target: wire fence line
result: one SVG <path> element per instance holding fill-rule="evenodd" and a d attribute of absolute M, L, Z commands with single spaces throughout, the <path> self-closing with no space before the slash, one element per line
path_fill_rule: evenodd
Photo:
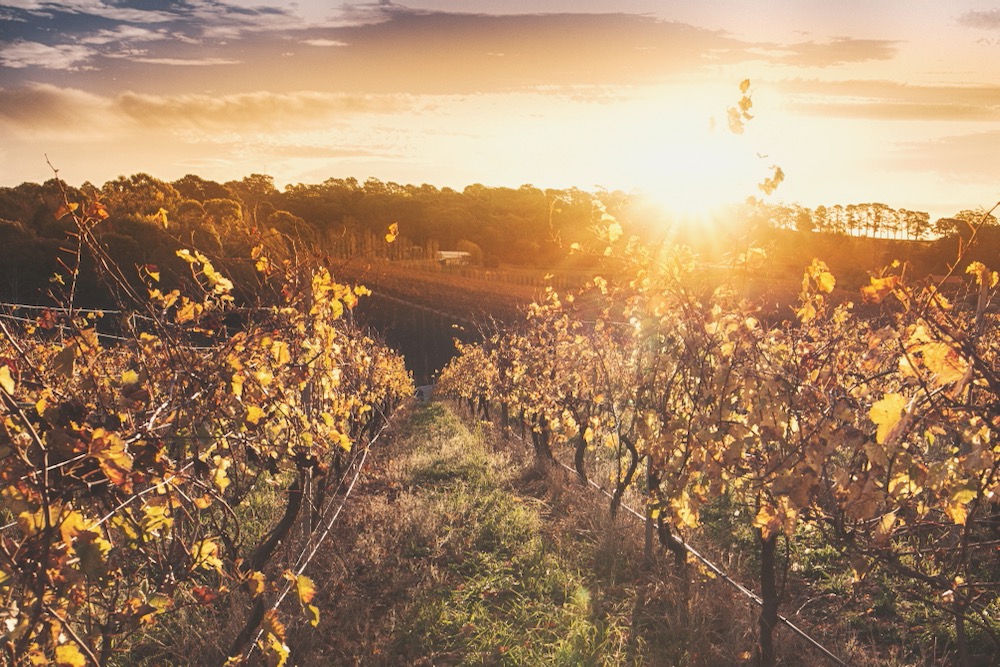
<path fill-rule="evenodd" d="M 356 469 L 337 508 L 326 521 L 326 515 L 336 502 L 338 493 L 343 489 L 346 477 L 342 477 L 333 495 L 326 508 L 321 514 L 320 523 L 324 528 L 314 542 L 311 535 L 293 565 L 293 573 L 296 578 L 302 575 L 332 531 L 333 527 L 347 503 L 366 463 L 371 448 L 381 437 L 390 425 L 391 415 L 387 416 L 383 413 L 384 424 L 375 435 L 371 437 L 360 453 L 356 454 L 351 464 Z M 291 590 L 294 581 L 288 580 L 275 601 L 270 607 L 270 611 L 275 611 L 287 597 Z M 259 628 L 254 638 L 244 655 L 245 659 L 250 660 L 265 629 Z"/>
<path fill-rule="evenodd" d="M 684 549 L 721 579 L 758 606 L 763 606 L 763 599 L 746 586 L 740 583 L 721 568 L 702 554 L 690 544 L 676 535 L 671 535 L 672 539 L 676 540 Z M 841 667 L 849 667 L 848 663 L 843 660 L 783 615 L 778 614 L 777 618 L 779 622 L 819 651 L 833 663 Z M 619 507 L 629 515 L 644 523 L 648 517 L 622 501 Z M 596 482 L 588 477 L 586 481 L 588 486 L 598 491 L 610 499 L 614 500 L 615 496 Z M 557 464 L 575 477 L 580 477 L 576 469 L 553 457 Z M 512 430 L 507 428 L 507 433 L 527 447 L 527 441 Z M 495 423 L 489 422 L 495 427 Z"/>

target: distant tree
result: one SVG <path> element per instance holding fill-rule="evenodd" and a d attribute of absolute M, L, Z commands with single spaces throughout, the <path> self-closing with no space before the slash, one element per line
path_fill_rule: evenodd
<path fill-rule="evenodd" d="M 483 263 L 483 252 L 479 245 L 468 240 L 462 239 L 457 242 L 456 247 L 456 251 L 468 252 L 470 256 L 470 263 L 479 265 Z"/>
<path fill-rule="evenodd" d="M 182 199 L 180 193 L 170 184 L 145 173 L 138 173 L 128 177 L 120 176 L 115 180 L 106 182 L 101 189 L 101 195 L 105 206 L 112 216 L 129 217 L 145 217 L 158 215 L 161 208 L 169 214 L 175 212 Z"/>
<path fill-rule="evenodd" d="M 196 175 L 189 174 L 171 183 L 184 198 L 203 202 L 209 199 L 224 199 L 231 198 L 235 195 L 222 184 L 202 178 Z"/>
<path fill-rule="evenodd" d="M 267 212 L 260 211 L 262 205 L 268 204 L 273 206 L 273 202 L 280 194 L 274 184 L 273 176 L 261 174 L 252 174 L 239 181 L 231 181 L 224 184 L 226 188 L 233 192 L 242 204 L 244 212 L 254 225 L 264 221 L 273 209 Z"/>
<path fill-rule="evenodd" d="M 929 232 L 931 227 L 929 217 L 929 213 L 921 211 L 916 211 L 904 209 L 900 209 L 900 214 L 903 220 L 903 226 L 906 238 L 913 240 L 923 240 Z"/>
<path fill-rule="evenodd" d="M 825 205 L 819 205 L 813 212 L 813 222 L 814 220 L 816 230 L 822 232 L 827 232 L 831 231 L 830 226 L 830 213 Z"/>
<path fill-rule="evenodd" d="M 795 228 L 801 232 L 811 232 L 815 230 L 816 226 L 813 217 L 808 208 L 799 207 L 795 215 Z"/>

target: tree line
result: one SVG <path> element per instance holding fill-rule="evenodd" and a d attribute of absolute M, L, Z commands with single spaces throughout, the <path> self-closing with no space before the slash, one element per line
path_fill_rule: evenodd
<path fill-rule="evenodd" d="M 89 183 L 74 188 L 57 179 L 0 188 L 0 243 L 15 249 L 0 267 L 0 300 L 45 302 L 50 280 L 71 248 L 66 245 L 67 233 L 74 233 L 70 220 L 58 215 L 64 189 L 72 200 L 99 200 L 108 216 L 95 233 L 119 266 L 154 265 L 167 276 L 183 275 L 185 268 L 173 252 L 179 242 L 196 247 L 235 277 L 237 285 L 253 285 L 253 272 L 232 258 L 247 257 L 250 236 L 261 234 L 274 238 L 288 256 L 314 251 L 332 258 L 381 257 L 393 260 L 436 259 L 438 250 L 465 250 L 472 261 L 490 266 L 509 264 L 547 268 L 585 260 L 570 251 L 574 244 L 587 241 L 605 209 L 621 221 L 626 236 L 637 235 L 649 241 L 665 235 L 708 256 L 721 251 L 706 245 L 724 237 L 722 253 L 754 236 L 757 241 L 779 230 L 832 238 L 914 241 L 929 245 L 928 271 L 943 269 L 955 246 L 982 217 L 982 212 L 964 211 L 931 223 L 927 212 L 893 209 L 881 203 L 822 206 L 812 209 L 797 205 L 755 203 L 731 208 L 711 224 L 725 233 L 705 235 L 699 226 L 685 226 L 638 198 L 619 191 L 494 187 L 474 183 L 459 191 L 452 188 L 334 177 L 317 184 L 295 184 L 279 189 L 269 175 L 252 174 L 242 179 L 221 183 L 190 174 L 171 182 L 141 173 L 119 177 L 100 186 Z M 79 283 L 81 303 L 98 306 L 114 301 L 94 277 L 94 267 L 84 264 Z M 984 217 L 987 225 L 979 234 L 979 248 L 987 254 L 1000 249 L 1000 230 L 993 215 Z M 385 231 L 393 223 L 400 225 L 397 243 L 384 244 Z"/>

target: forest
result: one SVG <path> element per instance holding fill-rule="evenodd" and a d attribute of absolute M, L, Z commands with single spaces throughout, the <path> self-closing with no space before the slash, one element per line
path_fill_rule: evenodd
<path fill-rule="evenodd" d="M 74 232 L 69 218 L 58 216 L 65 188 L 71 201 L 98 202 L 107 216 L 93 232 L 131 280 L 133 266 L 154 265 L 165 275 L 182 275 L 185 267 L 173 254 L 178 242 L 195 246 L 238 278 L 250 275 L 233 258 L 246 256 L 250 232 L 280 237 L 287 253 L 316 254 L 335 259 L 435 260 L 437 250 L 463 250 L 472 262 L 486 267 L 510 266 L 535 268 L 539 274 L 558 269 L 594 267 L 593 259 L 571 250 L 591 239 L 598 216 L 595 200 L 618 217 L 626 234 L 635 234 L 649 243 L 667 242 L 692 247 L 709 264 L 734 260 L 749 247 L 759 247 L 787 266 L 786 276 L 796 281 L 801 255 L 824 256 L 836 272 L 859 283 L 869 271 L 894 258 L 906 259 L 918 275 L 942 273 L 983 212 L 968 210 L 931 222 L 926 213 L 871 203 L 807 207 L 768 203 L 756 199 L 720 210 L 710 222 L 713 235 L 702 234 L 634 196 L 618 191 L 544 190 L 528 185 L 516 189 L 472 184 L 461 190 L 349 178 L 277 188 L 270 176 L 258 174 L 220 184 L 191 174 L 170 183 L 142 173 L 119 177 L 100 186 L 86 183 L 74 188 L 57 179 L 0 188 L 0 239 L 7 248 L 17 248 L 0 267 L 0 300 L 45 305 L 50 278 L 57 272 L 67 233 Z M 83 264 L 78 289 L 79 304 L 106 308 L 114 301 Z M 994 257 L 1000 249 L 1000 230 L 991 214 L 979 233 L 974 258 Z M 387 246 L 382 238 L 390 224 L 398 224 L 398 242 Z"/>

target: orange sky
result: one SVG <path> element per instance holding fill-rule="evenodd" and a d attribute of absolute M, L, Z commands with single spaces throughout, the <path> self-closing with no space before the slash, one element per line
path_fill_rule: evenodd
<path fill-rule="evenodd" d="M 406 3 L 295 3 L 187 1 L 17 0 L 0 5 L 0 185 L 51 178 L 45 154 L 73 185 L 142 171 L 170 181 L 188 173 L 223 181 L 263 172 L 282 185 L 350 176 L 460 188 L 470 184 L 642 188 L 683 210 L 746 197 L 774 163 L 782 166 L 787 178 L 774 198 L 810 205 L 873 201 L 929 211 L 936 217 L 1000 201 L 1000 8 L 984 2 L 774 0 L 770 2 L 587 0 L 536 2 L 445 0 Z M 725 132 L 725 109 L 737 101 L 741 79 L 751 78 L 755 117 L 741 137 Z"/>

